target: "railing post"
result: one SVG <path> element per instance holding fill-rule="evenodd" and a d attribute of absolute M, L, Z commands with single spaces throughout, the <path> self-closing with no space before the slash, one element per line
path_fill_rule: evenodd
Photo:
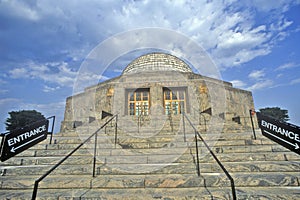
<path fill-rule="evenodd" d="M 116 149 L 117 141 L 117 132 L 118 124 L 117 126 L 118 120 L 118 115 L 116 115 L 115 129 L 115 147 Z"/>
<path fill-rule="evenodd" d="M 184 142 L 186 142 L 186 138 L 185 125 L 185 113 L 183 112 L 182 114 L 183 126 Z"/>
<path fill-rule="evenodd" d="M 253 109 L 250 109 L 249 111 L 251 122 L 253 134 L 255 141 L 256 139 L 256 135 L 255 131 L 254 126 L 252 115 L 252 112 L 256 112 L 251 110 Z"/>
<path fill-rule="evenodd" d="M 93 177 L 95 177 L 96 162 L 97 147 L 97 134 L 96 132 L 95 137 L 94 151 L 93 164 Z"/>
<path fill-rule="evenodd" d="M 52 126 L 51 130 L 50 143 L 51 145 L 52 143 L 53 134 L 55 121 L 55 116 L 53 116 Z"/>
<path fill-rule="evenodd" d="M 35 200 L 37 195 L 37 191 L 39 183 L 38 181 L 35 181 L 34 186 L 34 188 L 32 196 L 32 200 Z"/>
<path fill-rule="evenodd" d="M 235 186 L 234 181 L 231 176 L 230 178 L 231 186 L 233 198 L 233 200 L 236 200 L 237 199 L 236 194 Z"/>
<path fill-rule="evenodd" d="M 138 128 L 138 132 L 139 134 L 140 124 L 140 115 L 138 115 L 138 120 L 137 124 Z"/>
<path fill-rule="evenodd" d="M 205 128 L 204 126 L 205 133 L 207 131 L 206 124 L 206 119 L 204 115 L 202 114 L 204 113 L 200 113 L 200 118 L 199 116 L 200 121 L 199 119 L 199 125 L 201 125 L 201 116 L 202 116 L 204 120 L 204 124 Z"/>
<path fill-rule="evenodd" d="M 206 124 L 206 119 L 204 115 L 203 116 L 204 120 L 205 132 L 207 131 Z"/>
<path fill-rule="evenodd" d="M 197 166 L 197 173 L 199 177 L 200 175 L 200 167 L 199 156 L 198 141 L 197 132 L 195 129 L 195 140 L 196 150 L 196 154 L 197 164 L 196 162 Z"/>

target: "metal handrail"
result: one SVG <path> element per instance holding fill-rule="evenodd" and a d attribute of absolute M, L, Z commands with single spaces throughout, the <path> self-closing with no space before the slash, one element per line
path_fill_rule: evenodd
<path fill-rule="evenodd" d="M 196 147 L 197 165 L 197 173 L 199 177 L 200 175 L 200 166 L 199 157 L 198 144 L 198 140 L 197 142 L 198 137 L 199 137 L 215 160 L 221 168 L 227 177 L 230 181 L 231 185 L 233 199 L 236 200 L 236 193 L 234 181 L 230 174 L 229 173 L 217 157 L 213 152 L 211 149 L 202 137 L 190 120 L 183 111 L 183 116 L 187 119 L 193 129 L 194 129 L 195 133 L 195 141 Z"/>
<path fill-rule="evenodd" d="M 93 137 L 95 136 L 95 147 L 96 149 L 97 137 L 97 133 L 102 129 L 111 121 L 115 118 L 116 118 L 116 125 L 117 123 L 117 116 L 119 115 L 114 115 L 107 121 L 98 129 L 90 136 L 73 150 L 68 154 L 61 160 L 49 170 L 43 175 L 40 178 L 36 180 L 34 184 L 34 188 L 32 196 L 32 200 L 34 200 L 36 199 L 39 182 L 40 182 L 45 178 L 59 166 L 66 160 L 81 147 L 86 143 Z M 93 166 L 93 178 L 95 175 L 95 164 L 96 160 L 95 157 L 95 153 L 93 159 L 94 159 Z M 115 136 L 115 140 L 116 138 L 118 136 Z M 117 129 L 117 124 L 116 127 Z M 116 132 L 115 133 L 116 135 Z"/>

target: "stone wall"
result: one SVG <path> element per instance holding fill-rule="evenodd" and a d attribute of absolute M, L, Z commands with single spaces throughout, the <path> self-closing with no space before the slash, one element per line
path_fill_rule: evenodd
<path fill-rule="evenodd" d="M 172 71 L 165 72 L 147 72 L 131 74 L 124 74 L 121 76 L 104 82 L 86 89 L 83 93 L 67 98 L 64 120 L 61 127 L 61 131 L 73 129 L 76 124 L 84 123 L 88 123 L 91 117 L 100 120 L 102 111 L 108 112 L 114 114 L 118 113 L 120 116 L 127 117 L 128 113 L 126 111 L 127 104 L 126 90 L 131 89 L 148 88 L 150 92 L 150 115 L 157 115 L 163 117 L 164 113 L 163 102 L 163 88 L 181 87 L 186 88 L 187 93 L 186 106 L 186 111 L 192 118 L 197 119 L 201 117 L 199 113 L 211 107 L 213 115 L 217 118 L 224 117 L 225 122 L 232 122 L 232 117 L 240 117 L 242 126 L 247 127 L 251 127 L 251 123 L 249 113 L 249 109 L 255 108 L 251 92 L 239 89 L 233 88 L 231 83 L 226 82 L 219 80 L 206 77 L 192 73 L 184 73 Z M 211 116 L 207 114 L 206 119 L 210 120 Z"/>

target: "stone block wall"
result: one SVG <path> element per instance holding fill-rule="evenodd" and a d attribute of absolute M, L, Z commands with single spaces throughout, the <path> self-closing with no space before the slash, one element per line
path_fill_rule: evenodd
<path fill-rule="evenodd" d="M 102 111 L 108 112 L 114 114 L 118 113 L 121 117 L 127 115 L 126 109 L 127 105 L 126 89 L 148 88 L 150 92 L 150 114 L 160 115 L 164 115 L 163 108 L 163 88 L 182 87 L 186 88 L 187 93 L 186 104 L 186 112 L 196 119 L 200 118 L 199 113 L 209 108 L 212 108 L 213 115 L 220 115 L 224 116 L 225 120 L 231 122 L 233 117 L 240 117 L 241 123 L 244 127 L 251 127 L 251 123 L 250 119 L 249 110 L 254 108 L 253 98 L 251 92 L 235 88 L 233 88 L 231 83 L 198 75 L 199 74 L 167 71 L 168 72 L 147 72 L 124 75 L 104 82 L 88 88 L 82 93 L 67 98 L 64 119 L 61 126 L 61 131 L 73 129 L 77 122 L 88 123 L 88 118 L 93 117 L 100 120 Z"/>

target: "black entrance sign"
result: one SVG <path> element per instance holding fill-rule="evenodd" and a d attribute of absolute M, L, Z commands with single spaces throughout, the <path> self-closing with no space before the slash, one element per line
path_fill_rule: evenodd
<path fill-rule="evenodd" d="M 46 139 L 47 138 L 49 121 L 47 119 L 40 121 L 39 121 L 21 129 L 19 129 L 9 132 L 11 133 L 6 134 L 2 140 L 1 149 L 1 154 L 0 161 L 4 161 L 20 153 L 25 150 L 42 141 Z"/>
<path fill-rule="evenodd" d="M 265 116 L 260 113 L 257 113 L 258 123 L 263 135 L 283 146 L 300 155 L 300 127 L 294 125 L 286 122 L 281 122 L 278 120 Z"/>

